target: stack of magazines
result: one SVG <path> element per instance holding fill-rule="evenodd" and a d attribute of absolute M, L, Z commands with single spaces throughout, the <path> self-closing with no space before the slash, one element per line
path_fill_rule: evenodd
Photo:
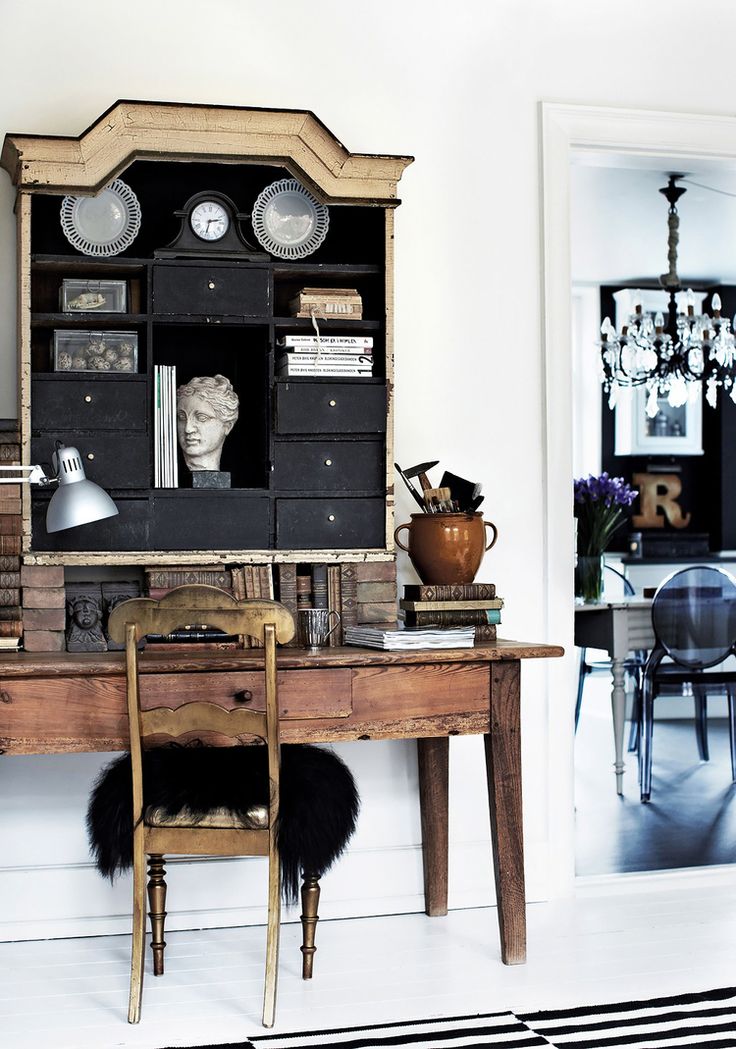
<path fill-rule="evenodd" d="M 178 488 L 177 435 L 176 410 L 176 370 L 175 366 L 154 365 L 154 486 L 158 488 Z"/>
<path fill-rule="evenodd" d="M 366 626 L 344 626 L 344 643 L 388 650 L 401 650 L 431 648 L 459 648 L 474 647 L 475 627 L 433 627 L 409 629 Z"/>

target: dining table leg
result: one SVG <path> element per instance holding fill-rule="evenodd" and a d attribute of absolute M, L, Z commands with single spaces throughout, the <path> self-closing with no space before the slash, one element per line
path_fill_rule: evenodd
<path fill-rule="evenodd" d="M 613 657 L 612 662 L 613 685 L 611 694 L 615 757 L 614 768 L 616 779 L 616 790 L 618 795 L 623 795 L 623 776 L 625 769 L 625 765 L 623 757 L 624 751 L 625 711 L 626 700 L 624 660 Z"/>

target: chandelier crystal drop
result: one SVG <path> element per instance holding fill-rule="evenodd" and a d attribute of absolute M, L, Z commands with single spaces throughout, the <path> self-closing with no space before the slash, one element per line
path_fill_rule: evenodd
<path fill-rule="evenodd" d="M 711 296 L 711 314 L 695 315 L 693 290 L 687 290 L 683 309 L 678 304 L 678 294 L 683 290 L 677 271 L 677 246 L 679 239 L 679 217 L 676 205 L 679 197 L 687 191 L 676 184 L 680 176 L 673 175 L 660 191 L 669 202 L 668 223 L 668 272 L 659 278 L 661 287 L 670 293 L 666 318 L 660 311 L 653 316 L 643 311 L 641 293 L 635 293 L 634 310 L 618 334 L 607 316 L 602 323 L 600 343 L 603 385 L 609 397 L 609 407 L 614 408 L 619 388 L 643 386 L 648 390 L 646 413 L 651 419 L 659 413 L 658 399 L 665 398 L 673 408 L 699 399 L 704 381 L 708 405 L 716 408 L 719 388 L 724 390 L 736 404 L 736 340 L 731 322 L 721 315 L 722 302 L 717 292 Z"/>

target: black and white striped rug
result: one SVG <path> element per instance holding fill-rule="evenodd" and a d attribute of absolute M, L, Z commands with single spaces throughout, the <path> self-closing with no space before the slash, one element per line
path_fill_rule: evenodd
<path fill-rule="evenodd" d="M 529 1013 L 507 1012 L 286 1034 L 256 1035 L 246 1042 L 228 1045 L 227 1049 L 403 1049 L 520 1049 L 549 1046 L 559 1049 L 693 1049 L 736 1049 L 736 987 L 648 1000 Z M 207 1046 L 200 1049 L 226 1049 L 222 1046 Z"/>
<path fill-rule="evenodd" d="M 672 1047 L 706 1047 L 710 1049 L 736 1047 L 736 987 L 721 990 L 640 1001 L 531 1013 L 515 1014 L 511 1012 L 450 1018 L 439 1021 L 425 1021 L 288 1035 L 268 1035 L 251 1037 L 251 1043 L 258 1049 L 390 1049 L 406 1046 L 412 1049 L 516 1049 L 539 1046 L 569 1047 L 573 1049 L 605 1049 L 610 1046 L 625 1049 L 665 1049 Z"/>

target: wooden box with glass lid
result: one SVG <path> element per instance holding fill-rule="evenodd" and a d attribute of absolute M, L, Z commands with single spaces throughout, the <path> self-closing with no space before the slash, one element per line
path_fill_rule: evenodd
<path fill-rule="evenodd" d="M 18 189 L 20 425 L 24 463 L 49 463 L 57 442 L 78 447 L 89 478 L 109 491 L 120 511 L 116 517 L 49 535 L 44 528 L 47 493 L 24 490 L 23 555 L 26 563 L 105 564 L 208 563 L 219 561 L 384 559 L 393 551 L 392 382 L 392 243 L 397 184 L 411 157 L 351 154 L 308 112 L 120 101 L 78 138 L 7 135 L 1 161 Z M 295 314 L 307 288 L 325 299 L 313 317 Z M 358 314 L 343 316 L 340 301 L 360 302 Z"/>

